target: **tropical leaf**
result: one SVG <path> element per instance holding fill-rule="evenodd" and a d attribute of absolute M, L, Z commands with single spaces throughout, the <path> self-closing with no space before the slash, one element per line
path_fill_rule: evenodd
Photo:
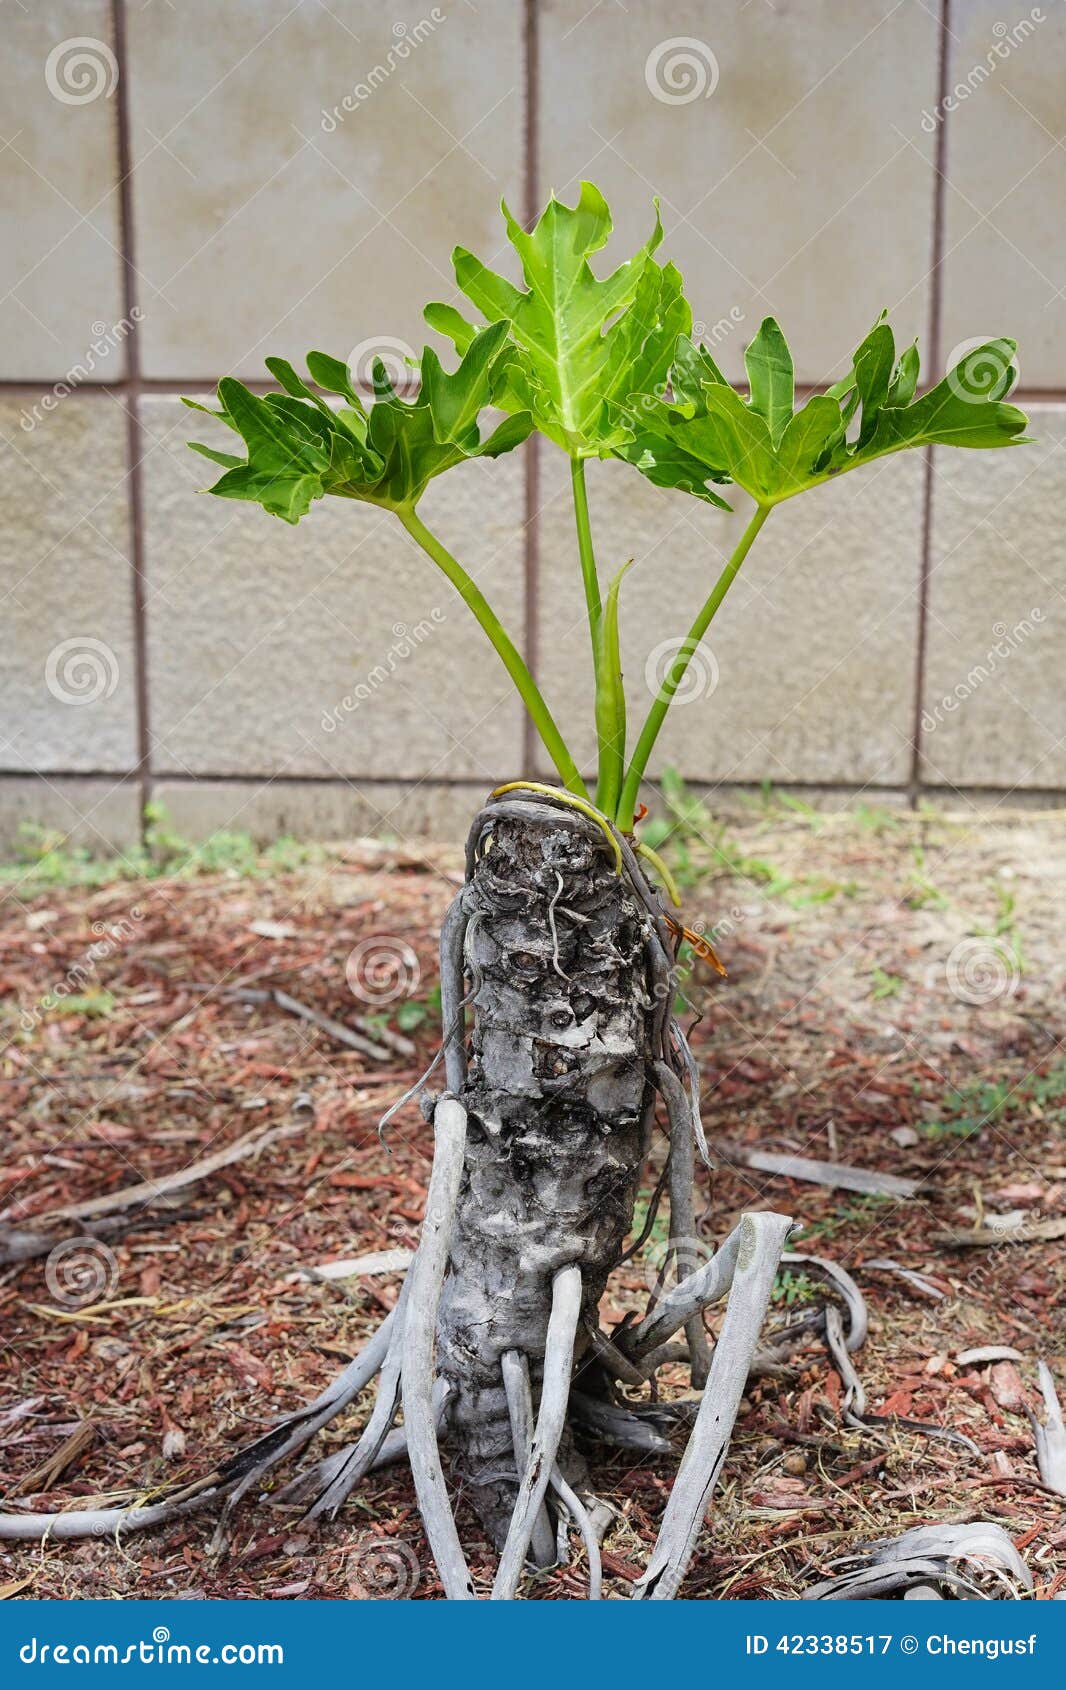
<path fill-rule="evenodd" d="M 519 289 L 462 247 L 452 257 L 459 288 L 486 319 L 508 319 L 516 356 L 499 370 L 494 401 L 506 410 L 529 410 L 537 428 L 574 457 L 607 456 L 630 441 L 625 409 L 632 397 L 664 391 L 677 336 L 690 330 L 691 313 L 675 266 L 660 267 L 652 257 L 663 236 L 657 210 L 653 232 L 638 253 L 601 280 L 588 261 L 605 246 L 612 230 L 610 211 L 599 189 L 584 181 L 576 207 L 566 206 L 553 196 L 531 232 L 525 231 L 503 203 L 507 235 L 520 260 L 526 289 Z M 430 326 L 449 336 L 461 353 L 468 348 L 475 330 L 454 307 L 434 303 L 425 310 Z"/>
<path fill-rule="evenodd" d="M 749 406 L 766 422 L 773 445 L 777 445 L 793 415 L 794 393 L 794 373 L 792 357 L 784 336 L 775 320 L 767 316 L 744 354 L 750 389 Z"/>
<path fill-rule="evenodd" d="M 413 509 L 430 479 L 458 463 L 478 456 L 497 456 L 521 443 L 533 427 L 528 412 L 511 415 L 484 439 L 479 422 L 498 381 L 498 367 L 512 360 L 507 323 L 502 320 L 473 335 L 456 371 L 447 373 L 431 348 L 423 356 L 421 390 L 410 402 L 396 395 L 380 362 L 374 367 L 376 402 L 365 408 L 342 362 L 317 352 L 307 355 L 308 370 L 318 387 L 347 401 L 336 410 L 282 358 L 266 361 L 284 391 L 259 397 L 234 378 L 224 378 L 218 389 L 221 412 L 190 403 L 227 424 L 243 438 L 247 454 L 243 460 L 191 441 L 191 447 L 224 467 L 227 472 L 208 490 L 219 496 L 255 502 L 285 521 L 296 523 L 317 499 L 329 493 L 388 507 Z"/>
<path fill-rule="evenodd" d="M 746 399 L 724 380 L 710 356 L 683 336 L 678 343 L 670 376 L 673 400 L 628 409 L 633 441 L 624 454 L 653 482 L 708 497 L 706 481 L 734 481 L 762 505 L 771 506 L 849 470 L 904 449 L 938 444 L 984 449 L 1023 443 L 1024 413 L 1002 400 L 1014 381 L 1014 342 L 1004 339 L 978 344 L 932 390 L 915 400 L 920 361 L 913 345 L 897 359 L 892 331 L 883 314 L 856 352 L 849 375 L 793 413 L 792 359 L 777 323 L 767 318 L 745 355 L 751 389 Z M 848 439 L 849 424 L 860 413 L 857 436 Z"/>

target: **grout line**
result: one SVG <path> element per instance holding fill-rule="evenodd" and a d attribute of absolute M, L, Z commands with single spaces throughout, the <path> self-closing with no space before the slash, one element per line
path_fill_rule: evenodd
<path fill-rule="evenodd" d="M 141 463 L 144 443 L 139 408 L 141 390 L 138 323 L 133 314 L 137 307 L 131 141 L 128 90 L 129 60 L 127 49 L 125 0 L 112 0 L 112 20 L 116 58 L 119 68 L 116 106 L 117 116 L 120 213 L 120 244 L 122 256 L 123 309 L 129 328 L 126 338 L 127 379 L 121 384 L 127 420 L 128 478 L 129 489 L 128 512 L 132 582 L 137 748 L 141 831 L 146 827 L 146 811 L 152 791 L 149 685 L 147 655 L 147 608 L 143 493 Z"/>
<path fill-rule="evenodd" d="M 524 453 L 523 566 L 524 657 L 534 680 L 538 680 L 539 654 L 539 563 L 540 441 L 534 434 L 527 443 Z M 538 148 L 539 144 L 539 20 L 537 0 L 524 0 L 523 54 L 524 58 L 523 219 L 526 229 L 532 228 L 539 208 Z M 537 734 L 527 711 L 522 713 L 521 767 L 525 778 L 534 778 L 538 762 Z"/>
<path fill-rule="evenodd" d="M 220 377 L 200 375 L 157 377 L 140 376 L 137 385 L 142 395 L 179 396 L 201 392 L 214 394 Z M 1022 382 L 1009 394 L 1010 402 L 1017 404 L 1066 404 L 1066 386 L 1034 386 Z M 0 394 L 21 397 L 35 398 L 52 391 L 60 376 L 34 378 L 0 378 Z M 91 398 L 122 397 L 130 390 L 131 381 L 122 379 L 104 383 L 87 380 L 74 389 L 77 395 Z M 278 384 L 268 378 L 241 377 L 243 384 L 252 392 L 262 394 L 279 392 Z M 825 391 L 828 379 L 822 383 L 796 381 L 795 396 L 801 402 Z M 930 349 L 921 347 L 927 371 L 935 368 Z M 357 389 L 368 399 L 373 399 L 373 390 L 364 383 L 357 383 Z M 917 397 L 928 390 L 930 385 L 920 381 L 916 391 Z M 747 390 L 745 384 L 739 377 L 735 384 L 742 392 Z"/>
<path fill-rule="evenodd" d="M 950 70 L 951 0 L 941 0 L 939 22 L 937 108 L 944 114 L 936 135 L 934 162 L 930 272 L 931 283 L 928 330 L 930 368 L 938 372 L 942 323 L 942 267 L 944 255 L 944 207 L 947 165 L 947 135 L 948 115 L 945 103 Z M 915 653 L 912 752 L 908 791 L 912 808 L 916 807 L 922 784 L 922 716 L 927 662 L 930 590 L 932 566 L 934 484 L 934 447 L 925 448 L 919 574 L 917 636 Z"/>
<path fill-rule="evenodd" d="M 415 780 L 431 791 L 455 789 L 485 791 L 486 778 L 468 775 L 429 778 L 405 774 L 376 773 L 372 775 L 319 775 L 290 772 L 278 777 L 266 772 L 196 772 L 155 769 L 153 775 L 154 782 L 208 788 L 221 785 L 260 786 L 265 781 L 280 787 L 372 789 L 386 786 L 409 785 Z M 942 794 L 1036 797 L 1066 801 L 1066 789 L 1060 785 L 1009 786 L 971 781 L 959 784 L 943 776 L 935 782 L 922 782 L 918 797 L 935 797 Z M 791 777 L 774 785 L 774 791 L 819 793 L 879 797 L 910 797 L 910 788 L 906 783 L 873 784 L 856 780 L 824 781 Z M 0 783 L 61 780 L 104 781 L 121 784 L 138 779 L 139 770 L 0 768 Z M 685 781 L 697 794 L 764 794 L 765 781 L 717 781 L 710 777 L 687 775 Z M 661 782 L 655 776 L 647 784 L 657 791 Z"/>

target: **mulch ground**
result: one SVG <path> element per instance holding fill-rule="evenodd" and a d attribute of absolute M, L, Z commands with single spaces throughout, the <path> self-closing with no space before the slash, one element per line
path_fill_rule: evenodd
<path fill-rule="evenodd" d="M 841 1423 L 841 1383 L 818 1341 L 799 1353 L 791 1377 L 752 1382 L 686 1594 L 707 1599 L 798 1596 L 846 1546 L 931 1520 L 996 1519 L 1019 1545 L 1044 1598 L 1066 1588 L 1066 1503 L 1040 1486 L 1027 1410 L 1036 1404 L 1035 1359 L 1047 1359 L 1066 1397 L 1066 1270 L 1061 1239 L 973 1247 L 964 1236 L 1006 1214 L 1030 1228 L 1066 1217 L 1066 1052 L 1063 1048 L 1061 915 L 1066 878 L 1066 816 L 1001 812 L 989 822 L 873 811 L 822 817 L 765 806 L 712 835 L 697 819 L 668 846 L 686 889 L 686 921 L 714 934 L 730 974 L 721 984 L 698 962 L 688 985 L 709 1140 L 848 1163 L 924 1181 L 916 1198 L 878 1198 L 721 1165 L 700 1175 L 702 1237 L 721 1240 L 745 1207 L 778 1207 L 806 1228 L 793 1248 L 832 1258 L 855 1275 L 870 1305 L 870 1339 L 856 1358 L 871 1410 L 962 1432 L 980 1453 L 900 1428 L 866 1432 Z M 0 1269 L 0 1507 L 46 1509 L 126 1501 L 191 1479 L 329 1382 L 397 1297 L 395 1273 L 328 1280 L 309 1271 L 335 1260 L 415 1244 L 430 1162 L 431 1138 L 414 1105 L 404 1106 L 381 1143 L 378 1118 L 416 1079 L 437 1048 L 435 933 L 460 872 L 457 853 L 376 852 L 369 845 L 328 852 L 288 872 L 191 874 L 86 887 L 10 881 L 0 911 L 2 993 L 0 1227 L 28 1229 L 58 1208 L 163 1177 L 260 1131 L 262 1148 L 138 1210 L 134 1226 L 80 1264 L 68 1254 Z M 365 1594 L 385 1541 L 405 1594 L 440 1596 L 403 1467 L 371 1475 L 332 1524 L 313 1533 L 261 1499 L 241 1505 L 224 1554 L 209 1554 L 210 1519 L 196 1516 L 152 1533 L 75 1544 L 0 1545 L 0 1587 L 31 1597 L 347 1597 Z M 618 1512 L 604 1551 L 608 1593 L 623 1596 L 646 1560 L 684 1441 L 673 1456 L 637 1462 L 625 1451 L 587 1450 L 595 1488 Z M 277 987 L 336 1023 L 376 1012 L 351 993 L 345 967 L 366 942 L 406 970 L 407 995 L 381 1006 L 378 1026 L 413 1040 L 414 1053 L 372 1058 L 262 995 Z M 642 1305 L 653 1274 L 646 1251 L 613 1278 L 605 1318 Z M 779 1276 L 773 1315 L 787 1321 L 825 1291 L 799 1267 Z M 529 1594 L 561 1599 L 584 1591 L 582 1558 L 530 1581 Z M 459 1493 L 460 1526 L 479 1586 L 489 1587 L 493 1562 Z M 317 1454 L 352 1438 L 366 1399 L 319 1439 Z M 985 1345 L 1013 1346 L 1024 1360 L 961 1364 L 958 1355 Z M 937 1296 L 868 1263 L 887 1257 L 926 1276 Z M 663 1394 L 685 1394 L 680 1370 Z"/>

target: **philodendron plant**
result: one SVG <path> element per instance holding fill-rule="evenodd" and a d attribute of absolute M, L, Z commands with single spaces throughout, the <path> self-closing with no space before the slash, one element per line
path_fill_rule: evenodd
<path fill-rule="evenodd" d="M 674 1011 L 679 924 L 644 871 L 663 868 L 633 833 L 647 763 L 686 668 L 762 527 L 778 506 L 886 455 L 934 444 L 988 449 L 1018 443 L 1026 418 L 1008 402 L 1014 342 L 989 341 L 918 397 L 918 349 L 898 351 L 883 315 L 857 349 L 845 377 L 797 407 L 790 349 L 774 319 L 765 320 L 745 353 L 747 384 L 738 391 L 692 335 L 692 314 L 676 267 L 658 262 L 660 219 L 638 253 L 601 279 L 590 264 L 612 227 L 604 197 L 587 182 L 573 208 L 553 198 L 528 233 L 503 209 L 523 281 L 507 281 L 461 247 L 453 254 L 458 289 L 471 308 L 431 304 L 426 320 L 456 346 L 453 372 L 427 347 L 415 397 L 396 392 L 382 363 L 374 365 L 372 398 L 357 391 L 343 362 L 310 352 L 307 380 L 283 359 L 266 360 L 281 391 L 260 397 L 232 378 L 220 382 L 218 417 L 241 441 L 233 454 L 197 444 L 224 472 L 211 489 L 295 524 L 326 494 L 387 509 L 460 593 L 504 663 L 558 773 L 558 786 L 505 779 L 472 822 L 466 882 L 446 917 L 440 942 L 446 1090 L 422 1097 L 434 1124 L 435 1154 L 422 1239 L 392 1314 L 337 1382 L 312 1404 L 218 1468 L 190 1500 L 235 1499 L 336 1415 L 380 1372 L 377 1401 L 358 1443 L 331 1456 L 281 1494 L 316 1516 L 334 1512 L 373 1465 L 401 1453 L 409 1460 L 428 1540 L 448 1597 L 478 1595 L 449 1502 L 439 1447 L 445 1445 L 499 1557 L 492 1595 L 515 1595 L 525 1563 L 552 1564 L 564 1520 L 582 1535 L 591 1595 L 598 1595 L 604 1509 L 591 1497 L 584 1453 L 591 1439 L 665 1451 L 663 1408 L 652 1413 L 634 1397 L 662 1364 L 685 1358 L 704 1397 L 637 1596 L 673 1597 L 690 1560 L 729 1441 L 790 1220 L 773 1214 L 747 1214 L 713 1256 L 700 1244 L 692 1273 L 675 1265 L 694 1249 L 693 1161 L 705 1151 L 696 1067 Z M 468 572 L 418 512 L 427 484 L 471 459 L 510 452 L 536 430 L 568 458 L 595 685 L 598 775 L 591 791 L 519 649 Z M 739 496 L 751 509 L 735 552 L 713 582 L 632 742 L 627 729 L 619 649 L 623 569 L 600 572 L 585 489 L 588 461 L 614 457 L 663 488 L 725 510 Z M 662 1193 L 670 1199 L 670 1257 L 648 1313 L 605 1333 L 598 1309 L 611 1270 L 648 1236 Z M 668 1155 L 640 1238 L 626 1246 L 660 1104 L 668 1127 Z M 702 1311 L 730 1294 L 712 1354 Z M 126 1526 L 161 1517 L 156 1509 L 122 1517 Z"/>

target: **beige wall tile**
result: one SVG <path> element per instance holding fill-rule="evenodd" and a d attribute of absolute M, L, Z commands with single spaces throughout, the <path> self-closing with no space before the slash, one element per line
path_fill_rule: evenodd
<path fill-rule="evenodd" d="M 953 9 L 949 84 L 955 108 L 948 116 L 948 184 L 945 190 L 945 238 L 942 358 L 966 340 L 1008 335 L 1018 340 L 1021 381 L 1030 388 L 1061 388 L 1066 382 L 1066 232 L 1062 211 L 1066 196 L 1066 155 L 1061 144 L 1065 129 L 1063 89 L 1066 84 L 1066 12 L 1061 5 L 1003 7 L 999 0 L 971 0 Z"/>
<path fill-rule="evenodd" d="M 163 771 L 278 775 L 506 778 L 520 768 L 520 712 L 506 673 L 455 591 L 388 513 L 335 499 L 323 500 L 295 528 L 239 502 L 196 496 L 213 478 L 211 466 L 186 448 L 187 438 L 216 439 L 218 429 L 169 398 L 152 398 L 142 408 L 151 444 L 144 463 L 149 594 L 148 617 L 155 769 Z M 425 496 L 419 512 L 472 574 L 518 642 L 523 616 L 522 462 L 515 453 L 505 460 L 472 463 L 441 478 Z"/>
<path fill-rule="evenodd" d="M 520 196 L 523 101 L 520 4 L 432 7 L 416 0 L 386 7 L 367 0 L 295 7 L 285 0 L 184 0 L 180 6 L 130 9 L 131 87 L 139 264 L 159 294 L 144 327 L 143 360 L 148 375 L 262 374 L 267 353 L 299 358 L 312 346 L 346 358 L 355 346 L 393 336 L 420 349 L 425 337 L 422 304 L 452 291 L 451 250 L 457 240 L 480 247 L 497 244 L 499 196 Z M 332 115 L 348 95 L 356 109 Z"/>
<path fill-rule="evenodd" d="M 111 381 L 125 374 L 123 334 L 115 331 L 123 312 L 120 278 L 115 79 L 117 75 L 108 0 L 36 0 L 33 6 L 5 6 L 0 61 L 4 189 L 4 238 L 0 246 L 0 374 L 9 379 L 56 380 L 80 368 L 79 380 Z"/>
<path fill-rule="evenodd" d="M 114 770 L 131 768 L 136 760 L 136 695 L 132 623 L 132 578 L 128 552 L 126 419 L 122 404 L 107 396 L 70 395 L 35 425 L 26 400 L 0 397 L 0 455 L 3 461 L 4 518 L 0 525 L 0 600 L 5 637 L 0 644 L 0 769 Z"/>
<path fill-rule="evenodd" d="M 1028 788 L 1066 785 L 1066 709 L 1062 652 L 1066 631 L 1066 564 L 1062 516 L 1066 501 L 1066 406 L 1036 405 L 1029 407 L 1035 444 L 995 453 L 937 451 L 934 490 L 932 564 L 923 735 L 924 779 L 929 782 Z"/>
<path fill-rule="evenodd" d="M 0 779 L 0 851 L 9 862 L 26 853 L 38 828 L 63 835 L 67 848 L 85 847 L 95 857 L 108 857 L 132 850 L 139 838 L 139 788 L 135 779 L 117 781 L 114 777 L 80 778 L 29 776 Z M 22 896 L 19 882 L 15 882 L 12 890 Z"/>
<path fill-rule="evenodd" d="M 366 836 L 404 841 L 425 839 L 461 842 L 486 793 L 478 786 L 423 781 L 413 785 L 393 782 L 296 782 L 283 780 L 239 783 L 222 780 L 170 781 L 164 779 L 155 786 L 154 799 L 164 806 L 174 828 L 183 837 L 198 843 L 218 831 L 246 832 L 264 845 L 285 834 L 300 839 L 339 841 Z"/>
<path fill-rule="evenodd" d="M 772 513 L 690 669 L 691 680 L 671 708 L 651 769 L 673 766 L 693 780 L 899 783 L 908 779 L 920 565 L 922 463 L 916 454 L 861 471 Z M 632 555 L 637 560 L 621 588 L 621 620 L 631 745 L 662 675 L 741 532 L 748 510 L 727 514 L 706 510 L 689 496 L 660 492 L 630 467 L 614 463 L 589 466 L 595 546 L 604 578 Z M 564 732 L 572 732 L 587 766 L 593 755 L 590 665 L 565 463 L 553 452 L 544 462 L 540 618 L 541 672 Z"/>
<path fill-rule="evenodd" d="M 796 353 L 800 378 L 816 383 L 840 368 L 883 306 L 890 307 L 902 340 L 927 332 L 932 209 L 931 138 L 921 132 L 921 109 L 936 97 L 936 8 L 878 0 L 859 7 L 842 0 L 716 8 L 690 0 L 638 0 L 623 7 L 576 0 L 547 0 L 541 7 L 541 185 L 568 198 L 581 176 L 597 181 L 616 212 L 620 250 L 646 237 L 653 193 L 661 194 L 667 251 L 686 275 L 690 299 L 728 374 L 743 374 L 742 349 L 766 313 L 777 314 Z M 671 50 L 675 38 L 689 38 L 689 46 Z"/>

